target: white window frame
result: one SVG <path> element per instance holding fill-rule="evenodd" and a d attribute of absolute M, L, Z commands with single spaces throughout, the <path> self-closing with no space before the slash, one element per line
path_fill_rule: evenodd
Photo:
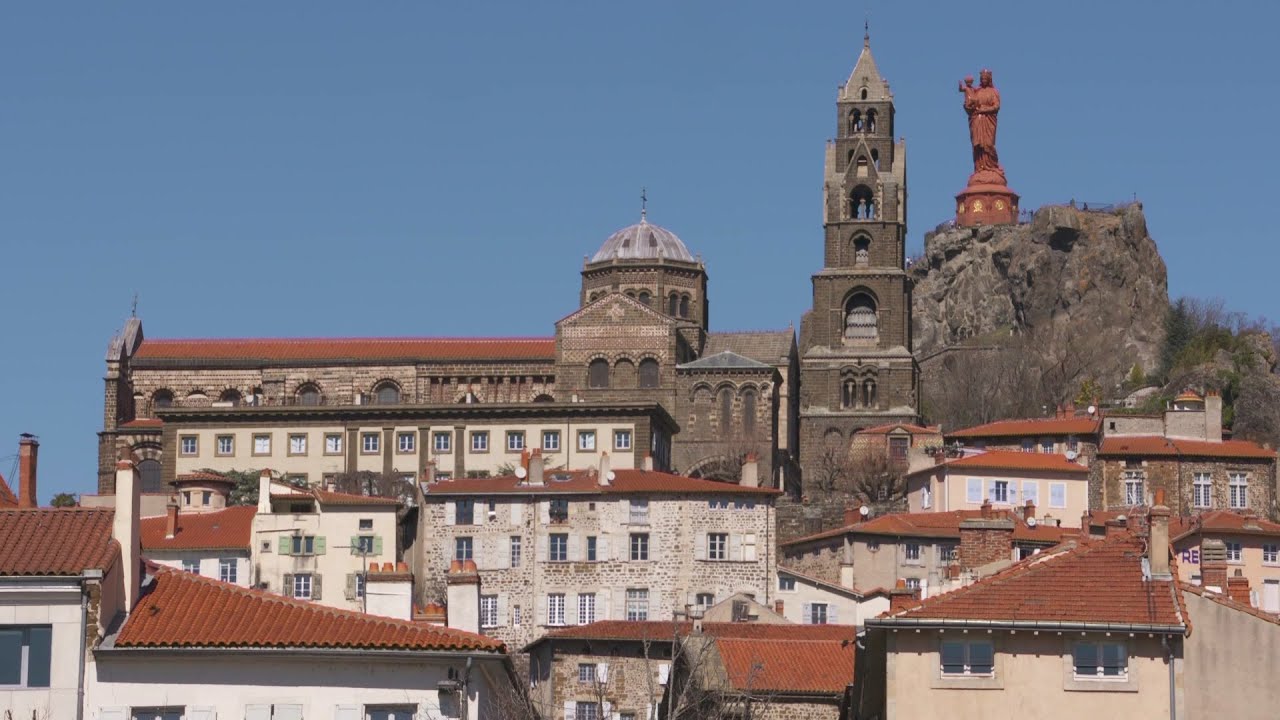
<path fill-rule="evenodd" d="M 494 594 L 480 596 L 479 616 L 481 628 L 492 628 L 498 626 L 498 596 Z"/>
<path fill-rule="evenodd" d="M 1004 479 L 991 479 L 988 491 L 988 497 L 992 504 L 1004 504 L 1006 505 L 1011 503 L 1011 481 Z M 1003 488 L 1003 493 L 999 492 Z"/>
<path fill-rule="evenodd" d="M 484 453 L 489 451 L 489 431 L 476 431 L 470 432 L 470 448 L 472 453 Z"/>
<path fill-rule="evenodd" d="M 650 533 L 631 533 L 629 539 L 629 559 L 634 562 L 650 560 Z"/>
<path fill-rule="evenodd" d="M 454 559 L 462 561 L 469 560 L 474 560 L 474 539 L 470 536 L 455 536 Z"/>
<path fill-rule="evenodd" d="M 778 592 L 794 592 L 796 589 L 796 580 L 794 577 L 779 575 L 778 578 Z"/>
<path fill-rule="evenodd" d="M 1242 543 L 1228 541 L 1224 543 L 1226 550 L 1226 562 L 1236 564 L 1243 562 L 1243 552 Z"/>
<path fill-rule="evenodd" d="M 234 584 L 238 583 L 238 558 L 219 558 L 219 563 L 218 572 L 220 581 Z"/>
<path fill-rule="evenodd" d="M 596 595 L 593 593 L 584 593 L 578 595 L 578 624 L 589 624 L 596 621 L 596 608 L 597 610 Z"/>
<path fill-rule="evenodd" d="M 542 450 L 548 452 L 558 452 L 560 449 L 560 432 L 557 430 L 542 430 L 541 444 Z"/>
<path fill-rule="evenodd" d="M 695 596 L 695 606 L 704 611 L 708 609 L 715 604 L 715 596 L 713 593 L 705 592 L 703 593 L 697 593 Z"/>
<path fill-rule="evenodd" d="M 1021 494 L 1019 504 L 1025 506 L 1029 501 L 1038 507 L 1040 506 L 1039 495 L 1038 491 L 1039 487 L 1039 481 L 1035 480 L 1023 480 L 1021 483 Z"/>
<path fill-rule="evenodd" d="M 327 433 L 325 437 L 324 453 L 327 455 L 340 455 L 343 451 L 343 436 L 339 433 Z"/>
<path fill-rule="evenodd" d="M 552 626 L 561 626 L 565 625 L 565 603 L 566 597 L 564 593 L 551 593 L 547 595 L 547 625 Z"/>
<path fill-rule="evenodd" d="M 1263 564 L 1270 565 L 1280 564 L 1280 544 L 1272 543 L 1266 543 L 1262 545 L 1262 560 Z"/>
<path fill-rule="evenodd" d="M 295 433 L 288 436 L 288 454 L 298 456 L 303 456 L 307 455 L 308 449 L 308 437 L 305 433 L 301 434 Z"/>
<path fill-rule="evenodd" d="M 200 574 L 200 560 L 198 559 L 183 558 L 181 561 L 183 571 L 194 574 Z"/>
<path fill-rule="evenodd" d="M 293 577 L 292 597 L 296 599 L 307 600 L 311 600 L 313 595 L 313 577 L 311 573 L 295 573 Z"/>
<path fill-rule="evenodd" d="M 183 456 L 193 456 L 198 455 L 199 439 L 197 435 L 185 435 L 180 437 L 180 454 Z"/>
<path fill-rule="evenodd" d="M 1201 472 L 1193 473 L 1193 507 L 1200 509 L 1208 509 L 1212 507 L 1212 477 L 1211 473 Z"/>
<path fill-rule="evenodd" d="M 633 499 L 629 499 L 628 514 L 628 524 L 637 525 L 645 525 L 649 524 L 649 516 L 650 504 L 648 499 Z"/>
<path fill-rule="evenodd" d="M 433 447 L 435 452 L 440 453 L 447 453 L 451 452 L 452 432 L 435 432 L 433 435 Z"/>
<path fill-rule="evenodd" d="M 397 433 L 397 451 L 401 453 L 411 453 L 416 452 L 416 433 L 412 431 L 402 431 Z"/>
<path fill-rule="evenodd" d="M 921 559 L 921 544 L 909 542 L 904 544 L 904 560 L 910 562 L 919 562 Z"/>
<path fill-rule="evenodd" d="M 577 434 L 577 445 L 579 451 L 595 451 L 596 447 L 596 430 L 579 430 Z"/>
<path fill-rule="evenodd" d="M 230 456 L 235 454 L 235 439 L 233 435 L 218 435 L 215 439 L 215 455 L 220 456 Z"/>
<path fill-rule="evenodd" d="M 614 430 L 614 449 L 624 451 L 632 450 L 632 430 Z"/>
<path fill-rule="evenodd" d="M 597 667 L 595 663 L 578 663 L 578 683 L 583 684 L 590 684 L 596 682 L 596 669 Z"/>
<path fill-rule="evenodd" d="M 525 450 L 525 431 L 521 430 L 508 430 L 506 433 L 506 448 L 508 452 L 519 452 Z"/>
<path fill-rule="evenodd" d="M 1122 682 L 1128 680 L 1128 649 L 1126 643 L 1111 641 L 1077 641 L 1072 643 L 1071 649 L 1073 678 L 1077 680 L 1093 680 Z M 1080 667 L 1077 663 L 1077 652 L 1080 647 L 1086 645 L 1094 647 L 1096 665 L 1092 665 L 1094 672 L 1080 673 Z M 1108 666 L 1105 661 L 1105 650 L 1107 648 L 1120 648 L 1123 654 L 1123 663 L 1120 672 L 1110 674 L 1106 672 Z"/>
<path fill-rule="evenodd" d="M 361 435 L 361 454 L 378 454 L 381 450 L 381 432 L 363 432 Z"/>
<path fill-rule="evenodd" d="M 1123 481 L 1125 492 L 1125 504 L 1131 506 L 1145 504 L 1145 482 L 1146 476 L 1145 471 L 1135 469 L 1123 470 Z"/>
<path fill-rule="evenodd" d="M 509 563 L 512 568 L 520 567 L 522 560 L 523 544 L 521 535 L 509 536 Z"/>
<path fill-rule="evenodd" d="M 809 614 L 805 619 L 806 624 L 817 625 L 824 625 L 828 623 L 829 613 L 828 603 L 808 603 Z"/>
<path fill-rule="evenodd" d="M 547 557 L 549 562 L 567 562 L 569 559 L 568 555 L 569 537 L 568 533 L 550 533 L 548 536 L 548 548 Z"/>
<path fill-rule="evenodd" d="M 650 597 L 648 588 L 627 588 L 625 592 L 625 601 L 626 619 L 629 621 L 647 621 L 649 617 L 649 601 Z"/>
<path fill-rule="evenodd" d="M 706 535 L 707 549 L 706 555 L 708 560 L 715 561 L 726 561 L 729 559 L 728 555 L 729 545 L 729 534 L 721 532 L 711 532 Z"/>
<path fill-rule="evenodd" d="M 252 454 L 255 456 L 269 456 L 272 452 L 272 435 L 268 433 L 256 433 L 252 435 Z"/>
<path fill-rule="evenodd" d="M 1248 500 L 1248 495 L 1249 479 L 1248 474 L 1239 472 L 1228 473 L 1229 505 L 1231 509 L 1247 509 L 1249 505 Z"/>

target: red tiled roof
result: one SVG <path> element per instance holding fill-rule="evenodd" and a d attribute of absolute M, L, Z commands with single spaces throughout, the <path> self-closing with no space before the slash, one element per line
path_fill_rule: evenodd
<path fill-rule="evenodd" d="M 543 638 L 552 639 L 633 640 L 671 640 L 678 634 L 682 636 L 692 632 L 692 622 L 606 620 L 584 625 L 568 627 L 548 632 Z M 855 629 L 852 625 L 803 625 L 784 623 L 742 623 L 708 622 L 703 625 L 703 632 L 708 636 L 761 640 L 839 640 L 852 637 Z"/>
<path fill-rule="evenodd" d="M 217 511 L 204 513 L 179 513 L 177 520 L 177 530 L 173 538 L 166 538 L 167 516 L 144 517 L 140 522 L 141 545 L 144 552 L 159 550 L 224 549 L 251 550 L 252 527 L 256 506 L 236 506 Z"/>
<path fill-rule="evenodd" d="M 1276 460 L 1277 455 L 1275 451 L 1264 448 L 1252 442 L 1240 440 L 1227 440 L 1216 442 L 1167 438 L 1160 436 L 1122 436 L 1105 438 L 1098 451 L 1099 455 L 1187 456 L 1202 457 L 1215 457 Z"/>
<path fill-rule="evenodd" d="M 1071 418 L 1048 418 L 1003 420 L 953 431 L 945 434 L 950 438 L 979 438 L 1060 435 L 1084 435 L 1097 434 L 1100 429 L 1100 417 L 1073 417 Z"/>
<path fill-rule="evenodd" d="M 1227 607 L 1253 616 L 1270 623 L 1280 625 L 1280 615 L 1270 613 L 1233 599 L 1227 595 L 1207 590 L 1203 587 L 1180 581 L 1178 584 L 1181 591 L 1189 592 Z"/>
<path fill-rule="evenodd" d="M 18 507 L 18 499 L 1 474 L 0 476 L 0 508 Z"/>
<path fill-rule="evenodd" d="M 115 640 L 115 647 L 290 648 L 317 648 L 363 650 L 443 650 L 505 652 L 505 646 L 500 641 L 462 631 L 335 609 L 236 586 L 173 569 L 157 568 L 154 577 Z"/>
<path fill-rule="evenodd" d="M 137 418 L 121 424 L 120 428 L 161 428 L 164 424 L 163 420 L 152 418 Z"/>
<path fill-rule="evenodd" d="M 729 685 L 734 689 L 789 694 L 842 694 L 853 683 L 856 629 L 851 626 L 828 626 L 844 628 L 846 635 L 843 639 L 811 640 L 781 639 L 761 640 L 720 637 L 716 642 Z"/>
<path fill-rule="evenodd" d="M 402 502 L 396 498 L 363 495 L 347 493 L 333 492 L 313 488 L 311 491 L 319 502 L 324 505 L 347 506 L 392 505 L 398 505 Z"/>
<path fill-rule="evenodd" d="M 97 508 L 38 508 L 0 511 L 0 575 L 78 575 L 87 569 L 108 570 L 119 556 L 119 546 L 112 537 L 113 509 Z"/>
<path fill-rule="evenodd" d="M 1226 510 L 1211 510 L 1192 517 L 1175 517 L 1170 520 L 1170 535 L 1172 540 L 1180 540 L 1196 533 L 1237 534 L 1273 537 L 1280 536 L 1280 525 L 1255 516 L 1247 516 L 1240 513 Z"/>
<path fill-rule="evenodd" d="M 359 361 L 412 359 L 417 360 L 529 360 L 550 361 L 555 359 L 555 338 L 254 338 L 250 339 L 145 339 L 133 357 L 146 360 L 192 360 L 303 361 L 353 360 Z"/>
<path fill-rule="evenodd" d="M 1173 582 L 1144 579 L 1143 564 L 1144 540 L 1128 532 L 1039 554 L 973 584 L 925 600 L 921 605 L 884 619 L 868 620 L 868 624 L 892 624 L 896 620 L 981 621 L 993 623 L 1025 621 L 1068 625 L 1086 623 L 1184 628 L 1185 624 Z"/>
<path fill-rule="evenodd" d="M 941 434 L 941 430 L 939 426 L 926 427 L 907 423 L 892 423 L 883 425 L 865 428 L 856 431 L 856 435 L 863 435 L 886 434 L 899 429 L 912 434 Z"/>
<path fill-rule="evenodd" d="M 981 518 L 981 510 L 961 510 L 940 512 L 899 513 L 883 515 L 863 522 L 802 537 L 780 544 L 784 547 L 851 534 L 900 537 L 947 538 L 960 539 L 960 525 L 963 520 Z M 1055 544 L 1061 541 L 1066 529 L 1039 523 L 1034 527 L 1030 527 L 1008 510 L 994 510 L 993 515 L 998 519 L 1010 519 L 1014 521 L 1012 539 L 1016 541 L 1037 542 Z"/>
<path fill-rule="evenodd" d="M 196 471 L 198 472 L 187 473 L 177 476 L 174 480 L 175 483 L 191 482 L 217 482 L 235 485 L 236 481 L 224 475 L 216 473 L 204 471 Z"/>
<path fill-rule="evenodd" d="M 732 483 L 681 476 L 663 472 L 629 469 L 617 469 L 611 485 L 603 486 L 599 484 L 597 474 L 590 470 L 562 471 L 546 471 L 544 486 L 532 486 L 513 475 L 485 478 L 454 479 L 430 483 L 427 496 L 459 493 L 475 495 L 500 494 L 619 494 L 642 493 L 717 493 L 771 496 L 781 494 L 779 490 L 761 487 L 747 487 Z"/>
<path fill-rule="evenodd" d="M 947 461 L 942 465 L 949 468 L 1071 473 L 1088 475 L 1089 469 L 1070 460 L 1063 454 L 996 450 L 991 450 Z M 911 474 L 929 473 L 938 465 L 923 468 Z"/>

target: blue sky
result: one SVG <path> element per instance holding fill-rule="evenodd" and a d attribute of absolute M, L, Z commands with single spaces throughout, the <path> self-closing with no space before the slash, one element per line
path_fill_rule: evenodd
<path fill-rule="evenodd" d="M 956 81 L 989 65 L 1004 99 L 999 142 L 1001 159 L 1026 208 L 1071 199 L 1100 203 L 1139 197 L 1168 268 L 1171 294 L 1222 298 L 1231 309 L 1278 318 L 1274 266 L 1277 80 L 1270 36 L 1280 17 L 1276 4 L 942 2 L 547 2 L 400 3 L 8 3 L 0 7 L 0 232 L 6 263 L 0 298 L 8 314 L 7 350 L 0 361 L 0 472 L 9 478 L 19 431 L 41 436 L 41 493 L 93 490 L 106 342 L 127 317 L 134 292 L 148 336 L 549 335 L 554 321 L 574 307 L 580 262 L 614 230 L 638 220 L 639 188 L 648 186 L 650 219 L 677 232 L 708 264 L 714 329 L 785 327 L 809 306 L 810 274 L 820 267 L 822 143 L 835 132 L 834 96 L 861 48 L 863 17 L 870 14 L 874 53 L 896 96 L 898 127 L 908 144 L 910 252 L 919 249 L 925 231 L 948 218 L 968 172 L 967 136 Z"/>

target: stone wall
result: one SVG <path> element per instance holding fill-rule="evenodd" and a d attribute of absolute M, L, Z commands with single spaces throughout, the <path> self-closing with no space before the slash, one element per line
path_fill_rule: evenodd
<path fill-rule="evenodd" d="M 1248 477 L 1248 508 L 1270 517 L 1276 512 L 1276 464 L 1274 460 L 1233 458 L 1130 457 L 1104 456 L 1091 466 L 1090 483 L 1090 507 L 1111 510 L 1127 508 L 1124 476 L 1126 470 L 1143 472 L 1144 492 L 1149 499 L 1158 488 L 1165 491 L 1165 503 L 1176 514 L 1191 514 L 1207 508 L 1197 508 L 1194 503 L 1194 479 L 1199 472 L 1210 475 L 1212 508 L 1230 509 L 1229 473 L 1245 473 Z"/>

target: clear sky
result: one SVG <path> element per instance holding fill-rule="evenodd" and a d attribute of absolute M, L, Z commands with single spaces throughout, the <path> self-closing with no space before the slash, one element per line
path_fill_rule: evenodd
<path fill-rule="evenodd" d="M 1278 317 L 1275 280 L 1277 67 L 1273 47 L 1280 5 L 1260 2 L 818 2 L 601 2 L 4 3 L 0 8 L 0 235 L 5 271 L 0 290 L 8 328 L 0 369 L 0 473 L 10 478 L 19 431 L 41 436 L 41 502 L 57 491 L 93 491 L 106 343 L 127 317 L 134 292 L 147 336 L 551 335 L 554 321 L 574 308 L 580 263 L 613 231 L 638 220 L 640 187 L 648 186 L 650 220 L 674 230 L 709 266 L 713 330 L 787 327 L 809 306 L 810 274 L 820 267 L 823 141 L 835 133 L 835 90 L 853 68 L 868 14 L 875 56 L 896 97 L 898 129 L 909 147 L 910 253 L 920 249 L 924 232 L 948 218 L 969 171 L 967 132 L 956 81 L 989 66 L 1002 93 L 1000 158 L 1025 208 L 1072 199 L 1104 204 L 1139 197 L 1168 268 L 1170 294 L 1222 298 L 1231 309 Z"/>

